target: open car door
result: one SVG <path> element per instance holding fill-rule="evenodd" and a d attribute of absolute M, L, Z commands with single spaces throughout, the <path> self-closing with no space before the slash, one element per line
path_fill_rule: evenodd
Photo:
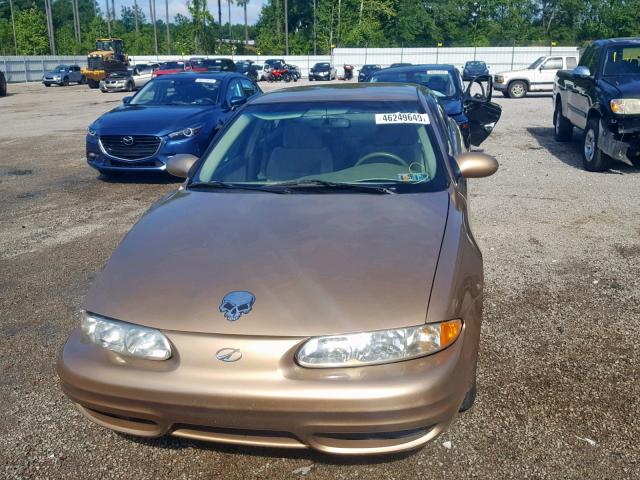
<path fill-rule="evenodd" d="M 478 146 L 489 136 L 496 124 L 500 118 L 502 109 L 501 106 L 491 101 L 492 95 L 492 75 L 482 75 L 475 78 L 468 84 L 464 99 L 464 110 L 469 122 L 469 141 L 471 145 Z"/>

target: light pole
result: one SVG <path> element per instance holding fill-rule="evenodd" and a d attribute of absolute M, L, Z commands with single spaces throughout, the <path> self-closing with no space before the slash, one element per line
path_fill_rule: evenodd
<path fill-rule="evenodd" d="M 285 18 L 284 17 L 285 27 L 285 55 L 289 56 L 289 52 L 288 31 L 288 0 L 284 0 Z"/>
<path fill-rule="evenodd" d="M 13 29 L 13 34 L 15 50 L 15 55 L 18 55 L 18 50 L 16 32 L 14 16 L 12 0 L 9 0 L 10 9 L 12 25 Z"/>

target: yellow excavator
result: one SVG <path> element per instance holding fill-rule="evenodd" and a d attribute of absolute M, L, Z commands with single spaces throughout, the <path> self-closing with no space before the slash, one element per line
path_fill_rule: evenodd
<path fill-rule="evenodd" d="M 128 55 L 124 53 L 124 44 L 123 40 L 115 38 L 101 38 L 96 40 L 96 50 L 88 54 L 87 61 L 87 67 L 82 69 L 82 73 L 89 87 L 93 89 L 98 88 L 101 80 L 102 80 L 112 73 L 126 71 L 129 64 L 129 60 Z"/>

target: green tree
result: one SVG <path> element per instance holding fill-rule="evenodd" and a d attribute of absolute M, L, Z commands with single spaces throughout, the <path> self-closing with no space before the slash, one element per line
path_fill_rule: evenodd
<path fill-rule="evenodd" d="M 43 10 L 38 10 L 35 6 L 31 8 L 19 11 L 15 14 L 16 30 L 16 35 L 18 46 L 18 55 L 47 55 L 50 50 L 45 16 Z"/>

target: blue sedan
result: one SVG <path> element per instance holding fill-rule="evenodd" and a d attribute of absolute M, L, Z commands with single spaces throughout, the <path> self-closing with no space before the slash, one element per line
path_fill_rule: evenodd
<path fill-rule="evenodd" d="M 234 73 L 182 73 L 158 77 L 150 82 L 132 97 L 125 97 L 122 105 L 103 115 L 89 126 L 86 138 L 87 163 L 105 176 L 125 172 L 165 172 L 168 159 L 177 154 L 186 153 L 199 156 L 205 151 L 215 134 L 248 99 L 262 93 L 259 87 L 247 77 Z"/>
<path fill-rule="evenodd" d="M 369 82 L 413 83 L 426 86 L 437 99 L 449 117 L 455 120 L 461 131 L 465 146 L 478 145 L 486 139 L 494 125 L 500 117 L 501 110 L 500 106 L 491 102 L 491 85 L 481 88 L 483 94 L 476 94 L 472 97 L 470 92 L 473 82 L 464 90 L 462 80 L 458 71 L 453 65 L 439 64 L 425 64 L 383 69 L 371 74 Z M 474 80 L 480 82 L 484 80 L 491 82 L 490 76 L 484 78 L 480 77 Z"/>

